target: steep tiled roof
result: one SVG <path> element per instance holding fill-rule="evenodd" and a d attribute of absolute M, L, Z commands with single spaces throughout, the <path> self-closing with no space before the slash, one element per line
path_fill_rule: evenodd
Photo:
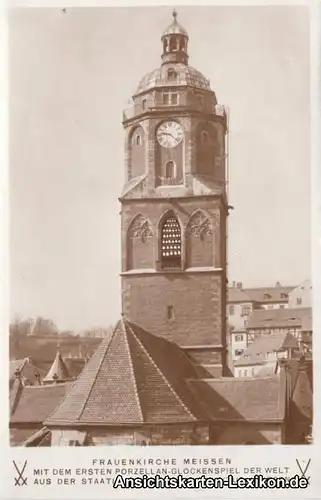
<path fill-rule="evenodd" d="M 293 309 L 287 308 L 282 309 L 264 309 L 254 310 L 251 314 L 248 319 L 248 329 L 257 328 L 261 329 L 264 328 L 301 327 L 302 323 L 304 317 L 311 315 L 311 308 L 297 308 Z"/>
<path fill-rule="evenodd" d="M 211 419 L 215 421 L 231 421 L 235 420 L 260 421 L 273 421 L 282 420 L 285 416 L 285 386 L 279 374 L 274 376 L 263 378 L 248 378 L 244 379 L 236 378 L 206 379 L 208 380 L 192 380 L 188 382 L 200 399 L 205 402 L 206 407 Z"/>
<path fill-rule="evenodd" d="M 298 349 L 299 345 L 298 342 L 293 335 L 288 332 L 283 333 L 279 333 L 268 335 L 264 335 L 259 338 L 249 345 L 242 355 L 239 359 L 235 361 L 234 366 L 241 366 L 261 364 L 266 360 L 266 354 L 279 351 L 283 349 Z"/>
<path fill-rule="evenodd" d="M 43 381 L 46 382 L 53 382 L 57 381 L 60 382 L 69 380 L 71 377 L 59 351 L 57 351 L 57 353 L 53 363 L 48 373 L 44 378 Z"/>
<path fill-rule="evenodd" d="M 243 292 L 248 296 L 254 301 L 258 303 L 268 304 L 277 302 L 280 303 L 288 303 L 288 294 L 296 287 L 292 286 L 276 286 L 274 287 L 250 288 L 243 289 Z"/>
<path fill-rule="evenodd" d="M 121 319 L 109 336 L 103 339 L 97 350 L 87 364 L 65 399 L 47 421 L 48 426 L 62 422 L 76 424 L 93 424 L 102 423 L 111 425 L 145 423 L 192 421 L 202 417 L 199 407 L 185 382 L 186 378 L 196 377 L 195 370 L 183 351 L 175 344 L 150 334 L 134 323 Z"/>
<path fill-rule="evenodd" d="M 232 287 L 228 288 L 228 303 L 250 303 L 255 301 L 249 296 L 248 296 L 244 290 L 239 289 L 235 287 Z"/>
<path fill-rule="evenodd" d="M 11 423 L 42 423 L 52 412 L 62 400 L 65 396 L 70 384 L 67 383 L 58 384 L 38 386 L 27 386 L 23 387 L 19 398 L 10 420 Z"/>

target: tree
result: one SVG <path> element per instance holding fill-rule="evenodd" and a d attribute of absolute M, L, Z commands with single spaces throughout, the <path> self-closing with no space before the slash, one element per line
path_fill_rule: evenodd
<path fill-rule="evenodd" d="M 52 320 L 43 318 L 44 317 L 39 316 L 35 321 L 32 332 L 33 335 L 42 336 L 55 336 L 59 334 L 58 329 L 54 322 Z"/>
<path fill-rule="evenodd" d="M 13 321 L 9 326 L 9 331 L 10 337 L 15 338 L 25 337 L 26 336 L 30 334 L 32 330 L 34 322 L 33 320 L 29 318 L 25 319 L 21 319 L 20 317 L 15 317 Z"/>

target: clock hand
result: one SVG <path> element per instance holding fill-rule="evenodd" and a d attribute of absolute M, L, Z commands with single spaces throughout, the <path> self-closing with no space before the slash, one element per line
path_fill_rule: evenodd
<path fill-rule="evenodd" d="M 177 143 L 177 139 L 170 133 L 163 133 L 166 135 L 171 136 Z"/>

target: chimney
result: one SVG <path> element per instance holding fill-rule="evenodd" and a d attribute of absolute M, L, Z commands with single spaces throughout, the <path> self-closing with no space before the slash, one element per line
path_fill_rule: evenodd
<path fill-rule="evenodd" d="M 238 282 L 237 285 L 237 289 L 241 290 L 242 288 L 242 282 Z"/>
<path fill-rule="evenodd" d="M 291 397 L 292 393 L 292 379 L 289 366 L 288 361 L 287 359 L 282 358 L 278 360 L 279 369 L 280 373 L 280 382 L 281 386 L 285 387 L 285 395 L 286 399 L 285 404 L 285 410 L 287 417 L 289 416 L 290 404 Z"/>

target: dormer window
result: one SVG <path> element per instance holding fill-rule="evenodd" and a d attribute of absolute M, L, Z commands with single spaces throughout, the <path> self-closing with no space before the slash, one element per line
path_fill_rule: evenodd
<path fill-rule="evenodd" d="M 171 81 L 176 81 L 177 79 L 177 74 L 175 70 L 173 69 L 169 69 L 167 75 L 168 80 Z"/>

